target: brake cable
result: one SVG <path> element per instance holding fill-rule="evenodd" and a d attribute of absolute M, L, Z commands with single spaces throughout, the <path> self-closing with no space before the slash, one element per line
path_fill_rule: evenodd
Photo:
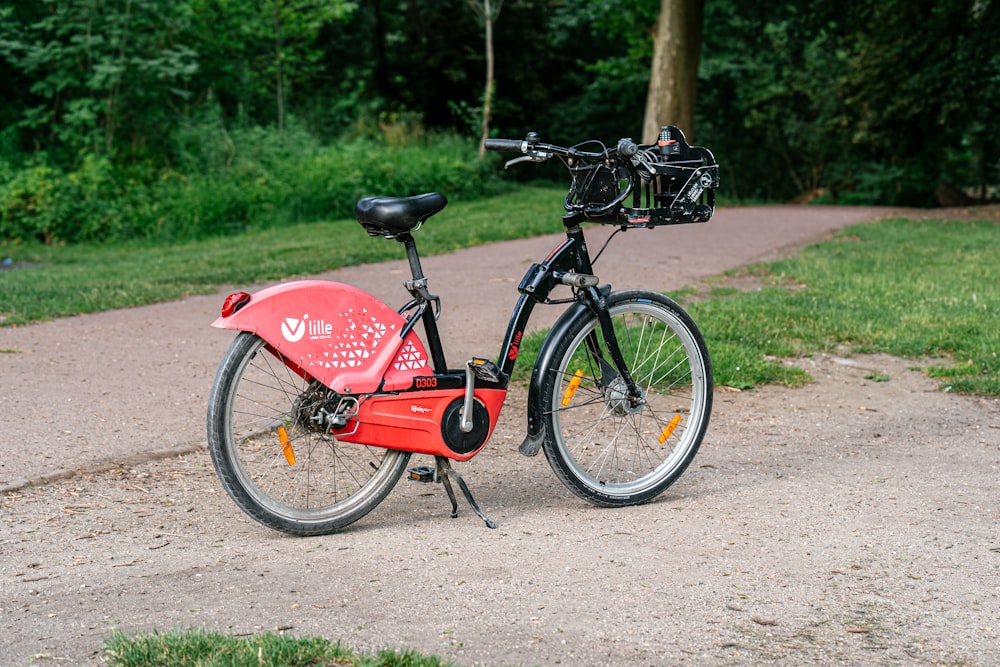
<path fill-rule="evenodd" d="M 601 255 L 605 250 L 614 236 L 618 234 L 623 229 L 619 226 L 606 240 L 596 255 L 592 257 L 591 262 L 592 264 L 596 264 Z"/>

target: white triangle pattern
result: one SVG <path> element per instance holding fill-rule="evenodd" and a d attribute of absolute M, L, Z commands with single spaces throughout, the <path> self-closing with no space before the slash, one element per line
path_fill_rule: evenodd
<path fill-rule="evenodd" d="M 396 370 L 408 370 L 424 368 L 427 366 L 427 360 L 409 339 L 406 344 L 397 357 L 393 365 Z"/>
<path fill-rule="evenodd" d="M 347 322 L 345 329 L 328 343 L 328 349 L 322 353 L 322 358 L 307 355 L 309 367 L 319 366 L 326 369 L 335 368 L 356 368 L 363 367 L 366 360 L 373 356 L 381 340 L 389 330 L 396 330 L 396 323 L 387 326 L 368 314 L 367 309 L 362 309 L 359 317 L 352 309 L 338 316 Z"/>

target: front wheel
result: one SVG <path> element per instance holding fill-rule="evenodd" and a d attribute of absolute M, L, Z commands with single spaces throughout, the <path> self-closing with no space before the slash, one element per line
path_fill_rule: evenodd
<path fill-rule="evenodd" d="M 554 365 L 541 370 L 544 374 L 541 396 L 545 425 L 544 451 L 555 473 L 568 488 L 582 498 L 602 506 L 624 506 L 646 502 L 658 496 L 680 476 L 694 458 L 707 429 L 711 411 L 713 382 L 710 360 L 704 340 L 690 316 L 675 302 L 655 292 L 630 290 L 612 293 L 606 301 L 619 347 L 640 394 L 632 396 L 606 351 L 605 339 L 596 315 L 582 319 L 555 343 Z"/>
<path fill-rule="evenodd" d="M 305 379 L 276 354 L 257 335 L 242 331 L 230 346 L 217 373 L 208 405 L 208 443 L 213 463 L 225 490 L 242 510 L 265 526 L 286 533 L 302 536 L 332 533 L 362 518 L 385 498 L 402 474 L 411 454 L 339 441 L 325 432 L 323 414 L 338 406 L 339 397 L 317 381 Z"/>

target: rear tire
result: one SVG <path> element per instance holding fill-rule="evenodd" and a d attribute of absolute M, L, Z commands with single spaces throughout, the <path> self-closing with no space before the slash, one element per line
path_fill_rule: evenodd
<path fill-rule="evenodd" d="M 262 524 L 277 531 L 299 536 L 328 534 L 348 526 L 370 512 L 387 496 L 404 472 L 410 453 L 344 442 L 326 434 L 310 419 L 316 406 L 327 403 L 334 393 L 314 380 L 308 383 L 265 346 L 265 342 L 254 334 L 241 331 L 224 356 L 213 385 L 208 405 L 208 444 L 215 469 L 227 493 L 243 511 Z"/>
<path fill-rule="evenodd" d="M 712 404 L 713 378 L 707 347 L 694 322 L 678 304 L 660 294 L 636 289 L 611 293 L 607 302 L 619 344 L 631 375 L 642 391 L 642 399 L 637 405 L 629 401 L 624 384 L 604 350 L 605 345 L 597 315 L 583 319 L 555 344 L 554 365 L 540 370 L 543 374 L 541 399 L 544 412 L 544 451 L 556 475 L 573 493 L 600 506 L 623 506 L 644 503 L 658 496 L 680 476 L 694 458 L 708 426 Z"/>

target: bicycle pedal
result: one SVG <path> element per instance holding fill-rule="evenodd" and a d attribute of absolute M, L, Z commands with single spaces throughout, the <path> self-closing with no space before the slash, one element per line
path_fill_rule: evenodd
<path fill-rule="evenodd" d="M 434 481 L 435 473 L 434 467 L 428 466 L 416 466 L 408 469 L 407 471 L 410 480 L 417 481 L 424 483 L 429 483 Z"/>
<path fill-rule="evenodd" d="M 472 370 L 476 378 L 488 382 L 495 383 L 499 382 L 502 372 L 495 362 L 483 358 L 473 357 L 467 364 Z"/>

